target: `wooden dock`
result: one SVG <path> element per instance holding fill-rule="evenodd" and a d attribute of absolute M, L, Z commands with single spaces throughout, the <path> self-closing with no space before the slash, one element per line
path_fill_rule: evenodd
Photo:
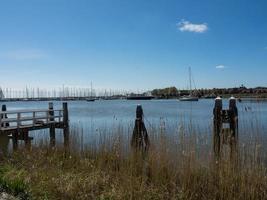
<path fill-rule="evenodd" d="M 21 110 L 17 110 L 7 111 L 6 105 L 2 105 L 2 109 L 0 112 L 0 134 L 8 135 L 9 138 L 12 138 L 13 142 L 13 146 L 16 147 L 19 140 L 24 140 L 27 145 L 33 138 L 29 137 L 29 131 L 44 129 L 50 129 L 50 144 L 54 146 L 55 144 L 55 130 L 56 128 L 64 130 L 64 143 L 68 142 L 68 131 L 69 123 L 68 110 L 68 106 L 65 101 L 61 109 L 53 109 L 53 102 L 49 102 L 48 109 L 41 109 Z"/>

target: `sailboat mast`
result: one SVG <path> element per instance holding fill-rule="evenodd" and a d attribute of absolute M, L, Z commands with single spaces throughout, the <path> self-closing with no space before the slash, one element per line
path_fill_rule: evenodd
<path fill-rule="evenodd" d="M 91 82 L 91 98 L 92 96 L 92 80 Z"/>
<path fill-rule="evenodd" d="M 189 67 L 189 77 L 190 91 L 190 95 L 192 90 L 192 86 L 191 73 L 191 67 Z"/>

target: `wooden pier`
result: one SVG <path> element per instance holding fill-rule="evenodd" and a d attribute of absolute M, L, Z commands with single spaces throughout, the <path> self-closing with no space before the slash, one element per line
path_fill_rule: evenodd
<path fill-rule="evenodd" d="M 69 123 L 68 110 L 68 106 L 66 102 L 63 103 L 63 107 L 60 109 L 54 109 L 52 101 L 50 102 L 47 109 L 18 110 L 7 111 L 6 105 L 2 105 L 2 111 L 0 111 L 0 134 L 8 135 L 9 138 L 12 138 L 13 142 L 13 147 L 16 148 L 18 144 L 18 140 L 25 140 L 25 145 L 30 143 L 33 138 L 29 137 L 29 131 L 44 129 L 50 129 L 50 143 L 53 147 L 55 144 L 55 129 L 64 129 L 64 143 L 67 144 L 68 142 Z"/>

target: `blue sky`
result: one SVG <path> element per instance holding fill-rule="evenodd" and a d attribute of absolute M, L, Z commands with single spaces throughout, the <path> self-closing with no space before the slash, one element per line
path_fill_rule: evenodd
<path fill-rule="evenodd" d="M 95 88 L 128 89 L 133 90 L 159 88 L 169 86 L 188 88 L 188 67 L 192 67 L 196 88 L 230 87 L 239 86 L 243 84 L 249 87 L 260 86 L 267 86 L 267 0 L 203 0 L 199 1 L 191 0 L 76 0 L 0 0 L 0 87 L 22 88 L 26 86 L 48 88 L 59 87 L 63 85 L 82 87 L 90 86 L 91 80 Z"/>

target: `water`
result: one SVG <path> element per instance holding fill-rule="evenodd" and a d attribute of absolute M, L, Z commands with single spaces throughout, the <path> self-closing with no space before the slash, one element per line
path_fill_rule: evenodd
<path fill-rule="evenodd" d="M 141 104 L 144 110 L 145 122 L 148 129 L 154 126 L 158 127 L 163 122 L 164 122 L 167 134 L 174 134 L 177 128 L 182 125 L 188 127 L 188 125 L 193 126 L 199 134 L 204 133 L 211 136 L 212 132 L 212 123 L 214 100 L 201 100 L 197 102 L 180 102 L 177 100 L 162 100 L 140 101 L 118 100 L 100 100 L 95 102 L 79 101 L 68 101 L 70 124 L 72 126 L 77 126 L 83 130 L 84 140 L 86 142 L 90 142 L 90 139 L 96 135 L 101 130 L 112 130 L 117 127 L 120 126 L 124 127 L 129 133 L 133 127 L 135 116 L 135 111 L 137 104 Z M 241 133 L 241 138 L 248 138 L 252 134 L 266 135 L 267 125 L 265 122 L 267 119 L 267 102 L 243 102 L 237 104 L 239 112 L 239 131 Z M 0 105 L 5 104 L 7 105 L 7 110 L 30 109 L 48 109 L 48 102 L 40 102 L 36 101 L 30 102 L 24 102 L 1 102 Z M 37 131 L 30 133 L 36 140 L 42 138 L 47 138 L 49 134 L 47 131 Z M 62 107 L 62 102 L 54 101 L 54 108 L 57 109 Z M 229 105 L 226 99 L 223 102 L 225 108 Z M 252 129 L 257 127 L 257 131 L 253 133 Z"/>

